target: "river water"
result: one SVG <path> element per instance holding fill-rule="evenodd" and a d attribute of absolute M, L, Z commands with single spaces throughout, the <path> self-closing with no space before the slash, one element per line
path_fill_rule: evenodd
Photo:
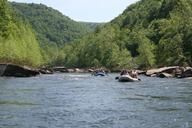
<path fill-rule="evenodd" d="M 142 81 L 133 83 L 120 83 L 114 79 L 118 74 L 110 74 L 106 77 L 95 77 L 88 74 L 56 74 L 52 75 L 42 75 L 37 77 L 25 78 L 0 78 L 0 128 L 192 128 L 192 80 L 176 79 L 167 79 L 153 78 L 141 76 Z"/>

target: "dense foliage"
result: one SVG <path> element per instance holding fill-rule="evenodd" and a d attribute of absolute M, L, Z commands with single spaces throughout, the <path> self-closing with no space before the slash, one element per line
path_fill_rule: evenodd
<path fill-rule="evenodd" d="M 33 4 L 18 3 L 12 2 L 11 4 L 12 6 L 18 14 L 23 16 L 23 18 L 27 20 L 35 31 L 37 38 L 40 43 L 42 50 L 44 61 L 50 64 L 54 65 L 54 63 L 58 57 L 58 52 L 60 51 L 60 47 L 63 47 L 64 44 L 72 41 L 81 37 L 86 34 L 90 32 L 93 32 L 96 27 L 100 25 L 100 24 L 95 23 L 77 22 L 72 20 L 68 17 L 63 15 L 63 14 L 58 11 L 46 6 L 42 4 L 37 4 L 31 3 Z"/>
<path fill-rule="evenodd" d="M 119 16 L 110 22 L 105 25 L 101 28 L 97 28 L 95 33 L 87 36 L 77 41 L 72 44 L 65 46 L 61 54 L 61 58 L 58 63 L 68 66 L 86 67 L 89 66 L 104 66 L 110 68 L 134 67 L 147 68 L 155 66 L 159 66 L 180 65 L 185 66 L 192 65 L 192 0 L 142 0 L 130 6 Z M 70 52 L 74 50 L 73 54 Z"/>
<path fill-rule="evenodd" d="M 103 66 L 111 69 L 130 68 L 136 67 L 143 68 L 147 68 L 157 66 L 168 66 L 173 65 L 188 66 L 192 66 L 192 0 L 142 0 L 130 6 L 119 16 L 110 22 L 105 24 L 85 23 L 84 22 L 78 23 L 63 15 L 57 11 L 43 5 L 12 3 L 12 5 L 17 13 L 12 13 L 11 9 L 8 6 L 6 0 L 1 0 L 0 13 L 0 62 L 11 62 L 32 65 L 39 65 L 42 61 L 54 65 L 64 65 L 68 67 L 99 67 Z M 28 20 L 34 30 L 41 47 L 41 54 L 37 42 L 28 22 Z M 89 32 L 93 31 L 95 28 L 95 32 L 87 34 Z M 23 15 L 22 19 L 19 15 Z M 65 43 L 73 41 L 71 43 Z"/>
<path fill-rule="evenodd" d="M 55 43 L 59 46 L 61 46 L 66 43 L 78 38 L 81 37 L 89 32 L 93 31 L 95 26 L 98 24 L 94 24 L 88 23 L 88 25 L 85 23 L 81 23 L 74 21 L 68 17 L 63 15 L 63 14 L 58 11 L 46 6 L 42 4 L 37 4 L 31 3 L 33 4 L 17 3 L 13 2 L 11 4 L 16 11 L 21 14 L 24 18 L 28 20 L 36 32 L 38 38 L 40 42 L 44 45 L 44 43 Z"/>
<path fill-rule="evenodd" d="M 7 0 L 0 0 L 0 63 L 13 63 L 23 65 L 34 66 L 38 66 L 42 63 L 42 59 L 39 45 L 33 32 L 29 25 L 25 22 L 17 15 L 14 14 L 9 6 L 7 2 Z"/>

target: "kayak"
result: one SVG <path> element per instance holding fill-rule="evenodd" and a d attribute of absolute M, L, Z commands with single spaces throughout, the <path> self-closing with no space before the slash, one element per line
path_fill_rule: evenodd
<path fill-rule="evenodd" d="M 140 79 L 138 78 L 134 78 L 129 75 L 123 75 L 119 77 L 119 82 L 133 82 L 140 81 Z"/>
<path fill-rule="evenodd" d="M 106 76 L 106 73 L 102 72 L 98 72 L 93 74 L 95 76 Z"/>

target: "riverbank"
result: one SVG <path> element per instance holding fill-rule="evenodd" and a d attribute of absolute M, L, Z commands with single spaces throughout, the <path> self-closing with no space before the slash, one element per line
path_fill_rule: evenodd
<path fill-rule="evenodd" d="M 91 73 L 99 69 L 97 68 L 67 68 L 62 66 L 56 67 L 52 67 L 48 68 L 44 67 L 39 69 L 29 68 L 31 67 L 17 65 L 11 64 L 0 64 L 0 76 L 8 76 L 17 77 L 29 77 L 38 75 L 42 74 L 46 74 L 63 73 Z M 169 67 L 164 67 L 146 70 L 136 70 L 139 75 L 144 75 L 150 77 L 169 78 L 185 78 L 192 79 L 192 67 L 183 67 L 175 66 L 171 66 Z M 120 73 L 121 70 L 110 70 L 106 68 L 98 68 L 108 73 Z"/>
<path fill-rule="evenodd" d="M 53 67 L 45 68 L 47 67 L 39 68 L 33 68 L 25 66 L 17 65 L 9 63 L 1 63 L 0 66 L 0 76 L 11 77 L 29 77 L 36 76 L 42 74 L 46 74 L 63 73 L 90 73 L 94 72 L 95 69 L 89 68 L 82 69 L 78 68 L 72 68 L 60 67 L 62 66 L 58 67 Z M 108 72 L 107 70 L 104 71 Z"/>
<path fill-rule="evenodd" d="M 140 75 L 144 75 L 150 77 L 168 78 L 185 78 L 192 79 L 192 67 L 185 67 L 175 66 L 171 66 L 169 67 L 164 67 L 152 69 L 146 70 L 136 70 L 139 76 Z M 53 73 L 57 72 L 64 73 L 91 73 L 98 69 L 98 68 L 68 68 L 60 66 L 61 67 L 55 67 L 47 69 L 42 69 Z M 120 70 L 110 70 L 106 68 L 99 68 L 100 69 L 98 70 L 102 70 L 108 73 L 119 73 L 122 71 Z M 131 68 L 130 70 L 132 70 Z"/>

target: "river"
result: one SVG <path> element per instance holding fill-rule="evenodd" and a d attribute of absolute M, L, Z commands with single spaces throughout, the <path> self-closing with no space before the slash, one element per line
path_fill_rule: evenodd
<path fill-rule="evenodd" d="M 167 79 L 153 78 L 141 76 L 142 81 L 133 83 L 121 83 L 115 80 L 116 74 L 110 74 L 106 77 L 95 77 L 88 74 L 56 74 L 52 75 L 41 75 L 37 77 L 25 78 L 0 78 L 0 128 L 192 128 L 192 80 L 176 79 Z"/>

